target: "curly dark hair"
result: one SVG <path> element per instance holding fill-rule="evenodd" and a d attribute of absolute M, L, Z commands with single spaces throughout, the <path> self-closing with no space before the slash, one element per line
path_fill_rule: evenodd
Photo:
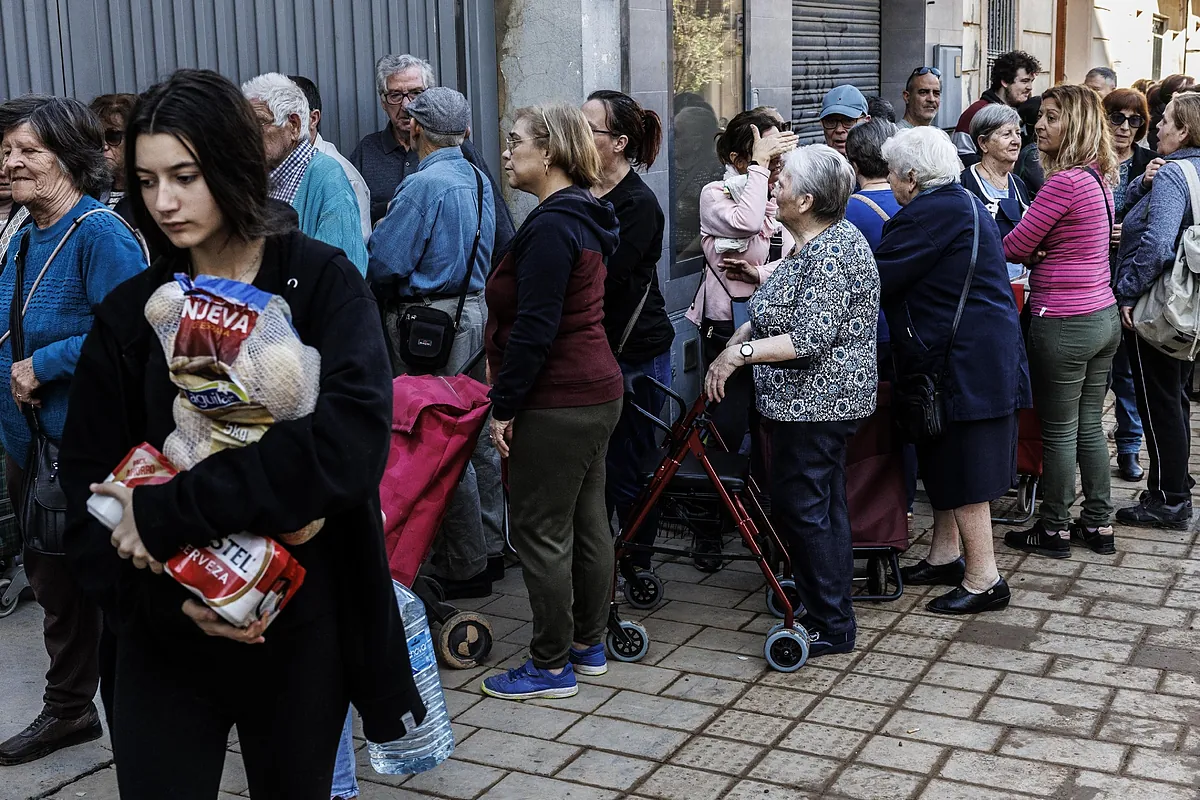
<path fill-rule="evenodd" d="M 28 124 L 50 153 L 54 154 L 61 168 L 78 190 L 87 195 L 98 197 L 108 188 L 111 180 L 104 154 L 104 137 L 101 123 L 87 106 L 75 99 L 42 95 L 26 95 L 9 101 L 0 106 L 0 136 L 15 127 Z"/>
<path fill-rule="evenodd" d="M 1000 55 L 993 64 L 991 71 L 991 90 L 994 92 L 999 90 L 1003 83 L 1012 83 L 1016 81 L 1017 73 L 1022 69 L 1032 75 L 1037 75 L 1041 70 L 1040 62 L 1033 56 L 1023 51 L 1015 50 Z"/>

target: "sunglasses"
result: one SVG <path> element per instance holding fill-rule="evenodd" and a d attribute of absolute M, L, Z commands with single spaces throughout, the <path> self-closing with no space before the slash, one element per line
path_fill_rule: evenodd
<path fill-rule="evenodd" d="M 104 132 L 104 142 L 110 147 L 119 147 L 122 143 L 125 135 L 124 130 L 120 129 L 109 129 Z"/>
<path fill-rule="evenodd" d="M 1113 112 L 1108 117 L 1111 124 L 1115 127 L 1120 127 L 1127 122 L 1134 131 L 1141 127 L 1145 122 L 1145 118 L 1140 115 L 1126 115 L 1120 112 Z"/>
<path fill-rule="evenodd" d="M 927 74 L 931 74 L 940 79 L 942 77 L 942 73 L 939 68 L 928 66 L 922 66 L 917 68 L 911 73 L 910 77 L 921 76 Z"/>

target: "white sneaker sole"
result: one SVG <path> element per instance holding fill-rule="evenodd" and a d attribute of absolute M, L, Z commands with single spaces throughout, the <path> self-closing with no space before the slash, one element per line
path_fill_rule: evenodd
<path fill-rule="evenodd" d="M 575 696 L 578 692 L 578 686 L 538 690 L 533 692 L 519 693 L 505 693 L 492 690 L 485 684 L 481 684 L 481 691 L 488 696 L 500 699 L 519 700 L 543 698 L 552 699 L 563 699 Z"/>
<path fill-rule="evenodd" d="M 574 671 L 578 675 L 593 677 L 605 675 L 608 671 L 607 663 L 599 666 L 590 666 L 577 664 L 573 664 Z"/>

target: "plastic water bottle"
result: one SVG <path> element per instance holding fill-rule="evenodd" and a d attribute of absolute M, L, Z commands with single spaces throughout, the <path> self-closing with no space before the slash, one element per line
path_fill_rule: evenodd
<path fill-rule="evenodd" d="M 455 743 L 438 670 L 432 638 L 421 600 L 402 584 L 393 581 L 394 590 L 403 620 L 414 680 L 426 709 L 426 719 L 418 726 L 413 724 L 411 715 L 405 714 L 406 735 L 400 739 L 386 743 L 368 742 L 371 765 L 376 772 L 382 774 L 416 774 L 432 769 L 448 758 L 454 750 Z"/>

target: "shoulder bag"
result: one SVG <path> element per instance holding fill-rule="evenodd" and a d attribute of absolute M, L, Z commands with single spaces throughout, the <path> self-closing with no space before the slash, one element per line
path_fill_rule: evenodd
<path fill-rule="evenodd" d="M 945 396 L 943 381 L 949 364 L 954 342 L 976 268 L 979 244 L 980 229 L 978 207 L 975 197 L 968 192 L 973 221 L 973 231 L 971 255 L 967 274 L 960 296 L 941 368 L 934 373 L 918 372 L 899 377 L 893 390 L 892 403 L 894 417 L 901 432 L 909 441 L 916 443 L 929 443 L 937 440 L 944 434 L 947 423 Z"/>
<path fill-rule="evenodd" d="M 458 294 L 458 303 L 456 315 L 452 319 L 447 312 L 419 303 L 415 303 L 406 307 L 397 319 L 397 355 L 410 369 L 414 374 L 431 373 L 444 368 L 449 362 L 469 288 L 481 236 L 483 193 L 482 177 L 477 167 L 471 166 L 476 176 L 478 217 L 477 229 Z"/>

